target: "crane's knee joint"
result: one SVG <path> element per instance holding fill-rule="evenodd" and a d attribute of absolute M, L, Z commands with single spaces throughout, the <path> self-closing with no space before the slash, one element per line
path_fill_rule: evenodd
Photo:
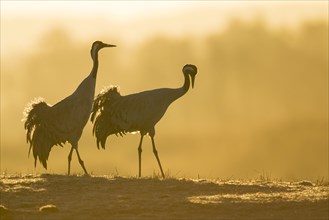
<path fill-rule="evenodd" d="M 158 151 L 155 149 L 153 149 L 153 153 L 156 155 L 158 155 Z"/>
<path fill-rule="evenodd" d="M 81 159 L 79 159 L 79 163 L 82 165 L 84 165 L 84 161 Z"/>

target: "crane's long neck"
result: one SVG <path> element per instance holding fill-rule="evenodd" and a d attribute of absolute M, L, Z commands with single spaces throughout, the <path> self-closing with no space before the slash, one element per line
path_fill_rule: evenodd
<path fill-rule="evenodd" d="M 98 51 L 93 51 L 92 57 L 93 61 L 93 67 L 91 71 L 90 75 L 92 75 L 92 77 L 96 79 L 97 75 L 99 62 L 98 61 Z"/>
<path fill-rule="evenodd" d="M 185 93 L 189 90 L 190 84 L 190 78 L 188 74 L 186 73 L 184 73 L 184 83 L 182 87 L 175 89 L 171 90 L 173 91 L 171 98 L 171 101 L 173 101 L 179 98 L 185 94 L 187 94 Z"/>
<path fill-rule="evenodd" d="M 184 83 L 182 87 L 183 92 L 184 91 L 183 95 L 184 94 L 189 90 L 190 86 L 190 79 L 189 74 L 185 73 L 184 74 Z"/>

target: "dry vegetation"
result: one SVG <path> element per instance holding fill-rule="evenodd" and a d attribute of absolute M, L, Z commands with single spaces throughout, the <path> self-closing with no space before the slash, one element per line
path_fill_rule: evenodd
<path fill-rule="evenodd" d="M 185 179 L 169 178 L 162 180 L 156 177 L 139 179 L 116 176 L 78 176 L 48 175 L 12 175 L 1 175 L 1 214 L 3 219 L 273 219 L 328 219 L 328 205 L 329 187 L 327 183 L 315 184 L 308 181 L 290 182 L 257 180 L 253 181 L 215 180 L 195 179 Z"/>

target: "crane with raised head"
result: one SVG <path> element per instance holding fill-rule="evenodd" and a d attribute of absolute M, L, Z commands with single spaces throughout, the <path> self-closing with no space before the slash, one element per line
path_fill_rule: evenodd
<path fill-rule="evenodd" d="M 85 174 L 88 174 L 83 161 L 80 156 L 78 149 L 78 142 L 82 134 L 84 128 L 89 119 L 94 99 L 97 73 L 99 63 L 98 58 L 98 53 L 102 48 L 109 47 L 115 47 L 115 45 L 107 44 L 100 41 L 95 41 L 92 45 L 90 53 L 93 61 L 93 66 L 89 75 L 84 79 L 73 93 L 59 102 L 52 106 L 47 104 L 42 98 L 36 99 L 29 103 L 24 110 L 24 116 L 23 121 L 25 121 L 24 126 L 26 130 L 26 141 L 30 144 L 29 155 L 32 149 L 34 160 L 35 167 L 38 159 L 45 169 L 47 169 L 47 161 L 51 150 L 53 146 L 58 145 L 63 146 L 68 141 L 71 145 L 71 149 L 68 156 L 68 175 L 70 175 L 70 169 L 73 150 L 75 150 L 80 164 L 83 169 Z"/>
<path fill-rule="evenodd" d="M 92 111 L 91 120 L 94 124 L 93 129 L 93 133 L 96 137 L 96 143 L 99 150 L 100 146 L 105 149 L 106 140 L 108 136 L 114 134 L 122 136 L 128 132 L 134 132 L 138 131 L 140 134 L 140 140 L 138 148 L 139 168 L 139 177 L 141 177 L 141 159 L 143 138 L 147 133 L 151 138 L 153 151 L 159 166 L 163 179 L 165 177 L 154 141 L 155 131 L 155 126 L 160 119 L 162 118 L 170 104 L 185 94 L 189 89 L 191 84 L 193 89 L 195 77 L 197 73 L 197 67 L 191 64 L 187 64 L 182 69 L 184 76 L 184 83 L 182 87 L 178 88 L 161 88 L 123 96 L 119 93 L 116 86 L 111 86 L 103 89 L 95 99 Z"/>

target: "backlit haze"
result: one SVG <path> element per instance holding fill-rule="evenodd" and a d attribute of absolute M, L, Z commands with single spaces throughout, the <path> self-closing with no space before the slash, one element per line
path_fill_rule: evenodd
<path fill-rule="evenodd" d="M 43 96 L 49 104 L 54 104 L 72 93 L 91 70 L 90 46 L 96 40 L 118 45 L 116 48 L 102 49 L 99 54 L 99 67 L 95 94 L 98 94 L 103 87 L 109 85 L 119 85 L 122 95 L 163 87 L 177 88 L 183 84 L 182 67 L 187 63 L 195 64 L 199 69 L 193 89 L 172 104 L 156 127 L 156 141 L 159 154 L 164 170 L 176 177 L 235 178 L 256 178 L 260 176 L 283 179 L 328 179 L 328 1 L 151 1 L 1 1 L 1 173 L 41 173 L 46 172 L 38 162 L 35 170 L 33 156 L 28 157 L 28 150 L 22 118 L 22 112 L 27 103 L 35 97 Z M 116 174 L 135 177 L 138 173 L 138 134 L 129 134 L 124 137 L 111 136 L 107 142 L 106 150 L 98 150 L 92 132 L 92 124 L 88 122 L 79 143 L 79 150 L 88 171 L 94 174 Z M 64 148 L 54 146 L 50 154 L 47 173 L 67 173 L 67 156 L 71 146 L 67 143 Z M 149 176 L 159 171 L 149 138 L 144 138 L 142 164 L 142 176 Z M 71 173 L 83 173 L 75 155 L 73 155 Z"/>

